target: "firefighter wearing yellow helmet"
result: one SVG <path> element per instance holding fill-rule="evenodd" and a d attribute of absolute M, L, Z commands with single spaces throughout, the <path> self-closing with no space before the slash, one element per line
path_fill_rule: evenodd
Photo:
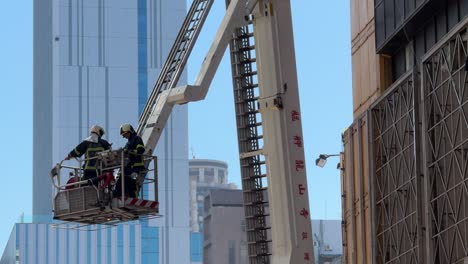
<path fill-rule="evenodd" d="M 90 136 L 85 139 L 70 152 L 65 159 L 68 160 L 73 157 L 81 157 L 83 154 L 85 157 L 85 162 L 83 166 L 84 172 L 84 179 L 86 180 L 91 179 L 96 177 L 101 173 L 97 171 L 96 160 L 91 158 L 95 157 L 97 153 L 111 148 L 111 144 L 102 138 L 105 133 L 104 129 L 97 125 L 95 125 L 90 128 Z"/>
<path fill-rule="evenodd" d="M 128 152 L 129 156 L 129 163 L 125 166 L 124 170 L 125 180 L 125 196 L 133 197 L 137 197 L 137 188 L 135 179 L 131 175 L 135 173 L 138 174 L 145 169 L 144 164 L 143 156 L 145 149 L 143 142 L 140 136 L 138 136 L 132 125 L 128 124 L 122 124 L 120 128 L 120 135 L 128 140 L 124 148 L 124 150 Z M 120 182 L 120 177 L 116 184 L 116 190 L 121 191 Z M 115 196 L 119 196 L 118 194 Z"/>

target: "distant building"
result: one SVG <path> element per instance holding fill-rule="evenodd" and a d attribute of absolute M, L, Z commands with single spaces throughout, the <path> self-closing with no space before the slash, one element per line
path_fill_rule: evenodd
<path fill-rule="evenodd" d="M 228 164 L 222 161 L 205 159 L 190 159 L 189 164 L 190 190 L 190 226 L 192 232 L 202 232 L 203 226 L 203 210 L 204 196 L 208 194 L 210 190 L 217 189 L 234 189 L 237 187 L 233 184 L 228 184 Z"/>
<path fill-rule="evenodd" d="M 318 264 L 333 264 L 342 263 L 342 252 L 343 248 L 342 243 L 341 220 L 312 220 L 312 224 L 314 249 L 315 263 Z"/>
<path fill-rule="evenodd" d="M 203 249 L 203 264 L 210 264 L 224 263 L 228 264 L 248 264 L 248 259 L 247 244 L 242 194 L 242 190 L 229 190 L 213 189 L 205 196 L 204 203 Z M 335 264 L 342 263 L 342 252 L 343 248 L 342 243 L 341 220 L 312 220 L 312 224 L 315 261 L 316 264 Z"/>
<path fill-rule="evenodd" d="M 190 191 L 189 189 L 190 201 L 190 219 L 191 241 L 191 263 L 194 264 L 202 263 L 203 257 L 203 224 L 204 202 L 204 197 L 208 194 L 210 190 L 219 189 L 235 189 L 236 185 L 228 183 L 228 164 L 222 161 L 205 159 L 191 159 L 189 163 Z"/>
<path fill-rule="evenodd" d="M 212 189 L 204 200 L 204 216 L 203 239 L 203 264 L 217 264 L 221 263 L 230 264 L 248 264 L 247 239 L 246 235 L 242 194 L 242 190 L 230 190 Z"/>

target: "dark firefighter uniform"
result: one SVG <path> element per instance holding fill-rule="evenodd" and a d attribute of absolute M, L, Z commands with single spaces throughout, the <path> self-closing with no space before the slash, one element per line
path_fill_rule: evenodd
<path fill-rule="evenodd" d="M 129 160 L 128 164 L 124 167 L 125 191 L 125 196 L 130 197 L 137 197 L 137 185 L 136 180 L 132 177 L 132 173 L 136 173 L 138 174 L 145 169 L 144 163 L 144 159 L 143 155 L 145 151 L 144 144 L 140 136 L 138 136 L 132 126 L 128 124 L 121 125 L 120 134 L 128 140 L 124 148 L 124 149 L 128 154 Z M 116 196 L 120 196 L 121 190 L 121 176 L 116 184 L 115 191 L 116 189 Z"/>
<path fill-rule="evenodd" d="M 128 139 L 128 141 L 125 146 L 124 149 L 125 150 L 129 153 L 129 160 L 130 160 L 125 169 L 125 175 L 129 175 L 134 172 L 138 173 L 142 171 L 144 168 L 144 164 L 143 155 L 145 151 L 144 145 L 142 139 L 134 132 L 133 131 Z"/>
<path fill-rule="evenodd" d="M 71 151 L 68 155 L 70 157 L 81 157 L 83 154 L 86 161 L 83 166 L 84 172 L 84 180 L 90 179 L 96 177 L 101 173 L 97 171 L 97 163 L 96 159 L 91 159 L 96 156 L 96 153 L 111 149 L 111 144 L 105 140 L 98 136 L 95 139 L 91 136 L 83 141 Z"/>

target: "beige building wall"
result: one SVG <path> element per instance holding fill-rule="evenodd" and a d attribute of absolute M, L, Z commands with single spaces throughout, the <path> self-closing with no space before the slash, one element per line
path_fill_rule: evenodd
<path fill-rule="evenodd" d="M 342 200 L 342 211 L 343 223 L 342 227 L 343 239 L 343 263 L 371 263 L 372 256 L 371 213 L 370 181 L 369 172 L 369 151 L 367 142 L 368 132 L 367 128 L 368 124 L 368 119 L 366 114 L 356 120 L 343 134 L 343 142 L 345 151 L 341 158 L 341 163 L 344 167 L 341 172 Z"/>
<path fill-rule="evenodd" d="M 390 57 L 376 54 L 374 16 L 374 0 L 351 0 L 352 79 L 353 97 L 353 116 L 355 121 L 343 134 L 343 143 L 345 151 L 342 156 L 343 169 L 341 174 L 342 182 L 342 211 L 343 223 L 342 227 L 343 239 L 343 263 L 372 263 L 372 246 L 370 204 L 371 200 L 370 193 L 370 182 L 368 161 L 367 130 L 367 111 L 372 103 L 376 101 L 382 94 L 384 89 L 391 83 L 391 64 Z"/>
<path fill-rule="evenodd" d="M 389 70 L 391 66 L 390 61 L 390 57 L 376 54 L 374 16 L 374 0 L 351 0 L 351 28 L 352 62 L 353 111 L 354 118 L 358 117 L 369 108 L 370 104 L 376 100 L 381 94 L 383 90 L 391 83 L 391 71 Z"/>

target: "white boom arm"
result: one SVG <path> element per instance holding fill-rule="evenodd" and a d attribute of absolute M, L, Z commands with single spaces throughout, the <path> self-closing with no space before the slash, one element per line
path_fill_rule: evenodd
<path fill-rule="evenodd" d="M 204 61 L 197 79 L 194 86 L 188 85 L 163 91 L 158 97 L 156 104 L 151 113 L 146 126 L 141 134 L 143 140 L 147 149 L 147 154 L 151 154 L 156 146 L 163 129 L 165 126 L 174 105 L 203 100 L 205 98 L 212 80 L 222 59 L 224 53 L 229 43 L 233 30 L 246 24 L 245 17 L 251 12 L 255 5 L 256 1 L 233 0 L 229 6 L 218 30 L 215 38 Z"/>

